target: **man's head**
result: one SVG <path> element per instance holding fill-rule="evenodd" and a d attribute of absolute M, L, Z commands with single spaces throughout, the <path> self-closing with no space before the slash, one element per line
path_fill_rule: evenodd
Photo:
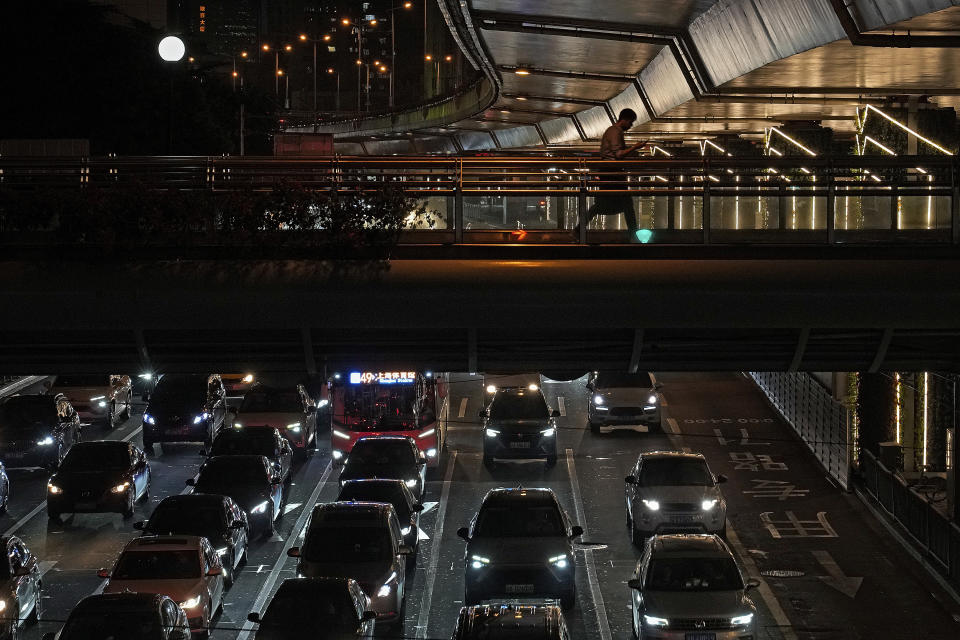
<path fill-rule="evenodd" d="M 637 115 L 635 111 L 626 107 L 619 113 L 617 125 L 621 127 L 625 131 L 632 127 L 634 123 L 637 119 Z"/>

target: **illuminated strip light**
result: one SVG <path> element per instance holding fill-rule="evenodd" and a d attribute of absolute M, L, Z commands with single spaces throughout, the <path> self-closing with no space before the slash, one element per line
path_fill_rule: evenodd
<path fill-rule="evenodd" d="M 669 157 L 673 157 L 671 156 L 674 155 L 665 150 L 661 147 L 657 145 L 653 145 L 651 152 L 651 155 L 655 155 L 657 151 L 659 151 L 663 154 Z"/>
<path fill-rule="evenodd" d="M 950 151 L 929 139 L 872 105 L 865 105 L 863 121 L 861 123 L 861 130 L 865 125 L 867 117 L 867 112 L 873 111 L 898 127 L 945 154 L 950 156 L 954 155 Z"/>
<path fill-rule="evenodd" d="M 777 133 L 784 138 L 802 150 L 809 155 L 814 157 L 818 155 L 795 139 L 788 135 L 783 132 L 776 127 L 771 127 L 770 130 L 771 133 Z"/>
<path fill-rule="evenodd" d="M 924 376 L 923 417 L 922 465 L 925 469 L 928 463 L 928 434 L 929 412 L 929 373 L 924 371 Z"/>

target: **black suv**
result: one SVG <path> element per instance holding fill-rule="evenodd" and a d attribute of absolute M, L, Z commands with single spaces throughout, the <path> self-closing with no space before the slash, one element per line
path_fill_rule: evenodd
<path fill-rule="evenodd" d="M 570 634 L 561 609 L 555 605 L 496 604 L 461 608 L 455 630 L 452 637 L 454 640 L 570 640 Z"/>
<path fill-rule="evenodd" d="M 150 453 L 155 442 L 160 442 L 162 448 L 168 442 L 202 442 L 209 447 L 223 425 L 226 412 L 226 394 L 219 374 L 165 374 L 158 380 L 143 416 L 143 434 L 144 450 Z"/>
<path fill-rule="evenodd" d="M 546 458 L 547 467 L 555 465 L 557 460 L 556 427 L 555 420 L 560 414 L 557 410 L 550 411 L 541 391 L 532 385 L 526 388 L 510 388 L 497 390 L 488 408 L 482 410 L 478 413 L 484 420 L 484 445 L 483 462 L 486 467 L 493 467 L 497 458 L 522 459 Z"/>
<path fill-rule="evenodd" d="M 469 606 L 493 598 L 559 598 L 564 609 L 570 609 L 576 602 L 575 565 L 572 540 L 582 534 L 582 527 L 571 525 L 568 517 L 552 490 L 544 488 L 526 489 L 497 488 L 487 493 L 469 528 L 460 528 L 457 534 L 467 542 L 465 557 L 465 604 Z"/>
<path fill-rule="evenodd" d="M 82 427 L 77 413 L 64 394 L 50 395 L 15 395 L 0 401 L 0 456 L 8 468 L 40 468 L 55 469 L 75 442 L 80 440 Z"/>

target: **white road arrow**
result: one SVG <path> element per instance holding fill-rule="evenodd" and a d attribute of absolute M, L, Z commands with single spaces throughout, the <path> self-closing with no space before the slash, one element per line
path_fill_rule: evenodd
<path fill-rule="evenodd" d="M 851 598 L 855 597 L 863 581 L 863 577 L 851 577 L 846 575 L 827 551 L 823 550 L 814 550 L 810 552 L 827 572 L 829 576 L 818 576 L 821 581 Z"/>
<path fill-rule="evenodd" d="M 56 565 L 57 565 L 57 561 L 41 561 L 39 564 L 39 572 L 41 578 Z"/>
<path fill-rule="evenodd" d="M 296 503 L 290 503 L 285 505 L 283 513 L 285 515 L 296 509 L 300 507 L 303 503 L 294 502 Z"/>
<path fill-rule="evenodd" d="M 439 502 L 433 501 L 422 502 L 424 507 L 420 514 L 421 517 L 430 511 L 438 506 Z"/>

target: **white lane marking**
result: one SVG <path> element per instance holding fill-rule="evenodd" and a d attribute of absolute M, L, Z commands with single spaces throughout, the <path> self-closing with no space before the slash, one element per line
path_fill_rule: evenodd
<path fill-rule="evenodd" d="M 91 595 L 98 595 L 102 594 L 110 579 L 103 579 L 96 589 L 92 593 Z"/>
<path fill-rule="evenodd" d="M 122 441 L 128 442 L 132 439 L 137 435 L 142 432 L 142 425 L 141 425 L 122 438 Z"/>
<path fill-rule="evenodd" d="M 433 593 L 436 579 L 445 515 L 456 461 L 457 451 L 453 450 L 450 455 L 447 468 L 443 482 L 436 521 L 434 529 L 437 535 L 432 545 L 429 564 L 426 573 L 430 577 L 427 581 L 426 587 L 422 596 L 417 625 L 417 638 L 422 639 L 428 637 L 428 627 Z"/>
<path fill-rule="evenodd" d="M 423 529 L 418 527 L 418 541 L 423 540 L 428 540 L 431 538 L 430 537 Z"/>
<path fill-rule="evenodd" d="M 767 583 L 760 576 L 759 570 L 753 558 L 742 544 L 728 517 L 726 524 L 727 539 L 739 557 L 742 563 L 747 569 L 748 575 L 756 578 L 759 582 L 758 592 L 772 615 L 781 632 L 783 640 L 796 640 L 796 635 L 792 628 L 788 617 Z M 667 422 L 671 431 L 678 439 L 674 440 L 674 436 L 669 436 L 676 446 L 681 434 L 677 420 L 668 417 Z M 684 451 L 690 451 L 687 447 Z"/>
<path fill-rule="evenodd" d="M 611 634 L 604 602 L 599 586 L 592 549 L 583 549 L 591 593 L 595 606 L 598 626 L 601 640 L 611 640 Z M 588 535 L 585 513 L 575 466 L 572 449 L 568 448 L 565 451 L 568 470 L 573 492 L 574 504 L 578 523 L 583 529 L 583 536 Z"/>
<path fill-rule="evenodd" d="M 672 433 L 678 436 L 682 436 L 679 426 L 675 418 L 667 418 L 667 422 L 668 426 Z M 681 450 L 686 453 L 690 453 L 691 449 L 688 447 L 681 447 Z"/>
<path fill-rule="evenodd" d="M 300 507 L 303 503 L 296 503 L 292 503 L 286 504 L 283 510 L 283 515 L 285 515 L 296 509 Z"/>
<path fill-rule="evenodd" d="M 39 564 L 39 574 L 41 578 L 55 566 L 59 561 L 41 561 Z"/>
<path fill-rule="evenodd" d="M 268 598 L 281 572 L 288 551 L 299 537 L 298 533 L 305 525 L 307 519 L 318 499 L 332 468 L 332 460 L 327 465 L 314 490 L 307 501 L 306 506 L 298 518 L 280 553 L 274 566 L 254 600 L 251 611 L 262 612 Z M 244 622 L 236 640 L 245 640 L 249 637 L 254 624 L 248 620 Z"/>
<path fill-rule="evenodd" d="M 564 396 L 557 396 L 558 409 L 561 416 L 566 417 L 565 401 Z"/>
<path fill-rule="evenodd" d="M 464 396 L 461 400 L 459 407 L 458 418 L 464 418 L 469 398 Z"/>
<path fill-rule="evenodd" d="M 847 576 L 839 566 L 828 551 L 824 550 L 812 550 L 810 551 L 827 572 L 829 576 L 819 576 L 819 579 L 826 584 L 836 589 L 845 595 L 851 598 L 855 598 L 857 593 L 863 582 L 863 577 L 859 577 Z"/>

